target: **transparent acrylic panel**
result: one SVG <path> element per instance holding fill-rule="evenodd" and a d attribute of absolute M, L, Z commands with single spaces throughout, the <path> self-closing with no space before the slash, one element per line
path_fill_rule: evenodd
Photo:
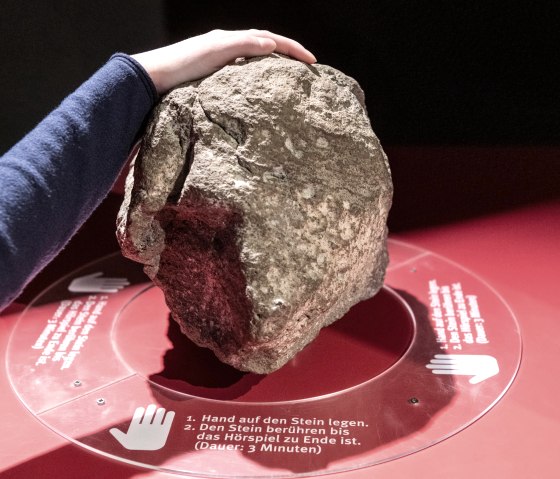
<path fill-rule="evenodd" d="M 405 243 L 390 241 L 391 262 L 384 288 L 373 298 L 356 305 L 346 316 L 320 333 L 319 337 L 284 367 L 268 376 L 243 373 L 219 362 L 208 350 L 199 348 L 182 335 L 170 316 L 161 292 L 147 281 L 139 267 L 116 254 L 88 265 L 49 288 L 22 314 L 11 339 L 7 357 L 8 374 L 20 399 L 44 425 L 76 444 L 108 457 L 152 469 L 211 477 L 289 477 L 352 470 L 401 457 L 437 443 L 462 430 L 490 409 L 503 395 L 515 377 L 521 357 L 520 328 L 504 300 L 478 277 L 444 258 Z"/>

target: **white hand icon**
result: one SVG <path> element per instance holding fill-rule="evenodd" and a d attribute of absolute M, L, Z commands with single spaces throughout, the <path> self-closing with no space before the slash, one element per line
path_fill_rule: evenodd
<path fill-rule="evenodd" d="M 126 434 L 117 428 L 113 428 L 109 431 L 122 446 L 129 450 L 157 450 L 162 448 L 165 444 L 175 415 L 175 411 L 168 411 L 167 414 L 164 408 L 157 408 L 152 404 L 145 409 L 141 407 L 136 408 L 132 419 Z"/>
<path fill-rule="evenodd" d="M 486 355 L 454 355 L 436 354 L 426 366 L 429 370 L 430 368 L 434 374 L 460 375 L 473 376 L 468 380 L 472 384 L 477 384 L 499 373 L 499 368 L 497 360 L 494 357 Z"/>
<path fill-rule="evenodd" d="M 101 271 L 84 276 L 76 278 L 71 282 L 68 288 L 69 291 L 75 293 L 113 293 L 117 292 L 130 284 L 126 278 L 117 278 L 101 277 L 103 273 Z"/>

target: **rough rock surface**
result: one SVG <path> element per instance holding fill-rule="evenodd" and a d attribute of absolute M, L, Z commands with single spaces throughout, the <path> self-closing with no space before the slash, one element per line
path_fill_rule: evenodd
<path fill-rule="evenodd" d="M 275 54 L 246 60 L 241 59 L 205 79 L 180 86 L 166 95 L 155 109 L 138 156 L 128 177 L 125 199 L 119 214 L 117 233 L 124 255 L 144 264 L 147 275 L 163 290 L 168 306 L 183 332 L 197 344 L 211 348 L 221 360 L 243 370 L 266 374 L 280 367 L 317 336 L 321 328 L 342 317 L 352 305 L 375 294 L 381 288 L 387 263 L 386 242 L 386 220 L 393 192 L 388 162 L 373 131 L 366 112 L 363 93 L 356 81 L 327 65 L 309 65 Z"/>

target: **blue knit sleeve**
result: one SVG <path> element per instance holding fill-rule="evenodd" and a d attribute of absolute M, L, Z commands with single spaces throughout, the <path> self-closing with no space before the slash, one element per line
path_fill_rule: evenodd
<path fill-rule="evenodd" d="M 86 82 L 67 98 L 32 131 L 0 158 L 0 309 L 16 298 L 28 281 L 56 255 L 109 192 L 121 169 L 145 119 L 158 98 L 155 87 L 144 69 L 132 58 L 123 54 L 116 54 Z"/>

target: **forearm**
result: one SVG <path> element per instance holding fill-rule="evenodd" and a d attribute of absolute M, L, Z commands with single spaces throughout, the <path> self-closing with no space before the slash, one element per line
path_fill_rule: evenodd
<path fill-rule="evenodd" d="M 265 30 L 250 29 L 235 31 L 218 30 L 149 52 L 141 53 L 133 57 L 121 56 L 114 58 L 68 98 L 32 132 L 0 159 L 0 309 L 14 299 L 29 279 L 54 257 L 109 191 L 146 116 L 160 94 L 181 83 L 209 75 L 237 57 L 263 55 L 276 51 L 309 63 L 316 62 L 315 57 L 298 42 Z"/>
<path fill-rule="evenodd" d="M 149 78 L 129 57 L 117 55 L 69 97 L 31 132 L 0 159 L 0 308 L 13 300 L 30 278 L 58 253 L 74 233 L 108 193 L 123 165 L 146 116 L 157 99 L 157 95 Z"/>

